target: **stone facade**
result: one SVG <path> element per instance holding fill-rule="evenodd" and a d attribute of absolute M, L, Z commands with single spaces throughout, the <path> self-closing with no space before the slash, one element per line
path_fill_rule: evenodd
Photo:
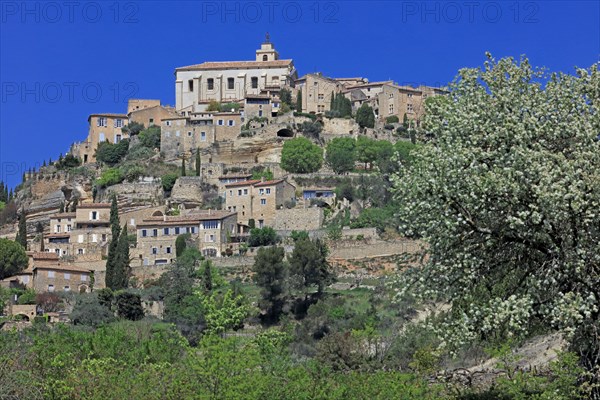
<path fill-rule="evenodd" d="M 264 95 L 249 95 L 245 97 L 244 110 L 244 115 L 246 119 L 257 118 L 270 118 L 277 115 L 274 114 L 272 101 L 270 96 Z"/>
<path fill-rule="evenodd" d="M 320 74 L 308 74 L 298 79 L 295 83 L 297 88 L 302 94 L 302 111 L 305 113 L 311 113 L 320 114 L 330 110 L 331 100 L 332 95 L 341 92 L 344 87 L 341 82 L 339 82 L 334 79 L 325 77 Z"/>
<path fill-rule="evenodd" d="M 322 228 L 324 217 L 323 209 L 318 207 L 310 207 L 308 208 L 298 208 L 288 209 L 284 208 L 275 211 L 272 227 L 276 230 L 286 231 L 301 230 L 307 231 L 316 230 Z"/>
<path fill-rule="evenodd" d="M 256 227 L 273 226 L 275 219 L 275 210 L 282 209 L 288 202 L 295 203 L 295 187 L 285 180 L 280 179 L 270 181 L 252 180 L 226 184 L 225 187 L 225 208 L 229 211 L 238 213 L 238 220 L 241 225 L 242 232 L 248 225 L 250 219 L 254 219 Z"/>
<path fill-rule="evenodd" d="M 177 216 L 148 217 L 137 225 L 137 247 L 135 251 L 140 263 L 145 266 L 154 265 L 162 265 L 170 263 L 176 258 L 175 251 L 175 243 L 178 236 L 182 234 L 190 234 L 191 239 L 202 253 L 207 257 L 220 257 L 229 245 L 230 238 L 236 235 L 237 215 L 231 212 L 207 210 L 193 210 L 183 215 Z"/>
<path fill-rule="evenodd" d="M 155 106 L 132 111 L 128 113 L 129 121 L 132 122 L 136 122 L 142 124 L 146 127 L 153 126 L 151 125 L 161 126 L 162 120 L 178 116 L 174 108 L 166 107 L 159 104 Z"/>
<path fill-rule="evenodd" d="M 129 99 L 128 101 L 127 114 L 131 114 L 133 112 L 155 107 L 161 105 L 160 100 L 156 99 Z"/>
<path fill-rule="evenodd" d="M 76 143 L 72 146 L 71 153 L 75 156 L 79 157 L 83 163 L 95 162 L 95 152 L 99 144 L 106 141 L 113 143 L 117 143 L 123 139 L 129 138 L 128 133 L 122 131 L 122 128 L 128 124 L 128 116 L 125 114 L 93 114 L 88 117 L 89 129 L 87 139 L 83 142 Z"/>
<path fill-rule="evenodd" d="M 293 82 L 297 75 L 292 60 L 281 60 L 272 43 L 267 39 L 256 52 L 256 59 L 252 61 L 210 62 L 178 68 L 175 70 L 176 80 L 175 84 L 176 102 L 176 111 L 181 112 L 197 113 L 204 111 L 211 100 L 222 102 L 243 101 L 247 95 L 255 95 L 267 93 L 277 93 L 283 86 L 293 86 Z"/>

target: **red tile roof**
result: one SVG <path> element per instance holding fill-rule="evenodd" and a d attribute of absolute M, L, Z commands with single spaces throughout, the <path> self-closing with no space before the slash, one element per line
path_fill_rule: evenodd
<path fill-rule="evenodd" d="M 284 181 L 283 179 L 279 179 L 277 180 L 272 180 L 261 182 L 258 183 L 253 186 L 257 187 L 264 186 L 269 186 L 278 184 Z"/>
<path fill-rule="evenodd" d="M 291 58 L 286 60 L 258 61 L 236 61 L 214 62 L 206 62 L 199 64 L 176 68 L 176 71 L 195 70 L 211 70 L 234 69 L 250 69 L 271 68 L 286 67 L 292 64 Z"/>
<path fill-rule="evenodd" d="M 78 206 L 78 208 L 110 208 L 112 204 L 108 203 L 83 203 Z"/>
<path fill-rule="evenodd" d="M 218 210 L 202 210 L 205 212 L 193 212 L 187 215 L 173 216 L 165 216 L 147 217 L 140 223 L 136 227 L 151 226 L 180 225 L 189 225 L 198 224 L 202 221 L 207 220 L 220 220 L 238 213 Z"/>
<path fill-rule="evenodd" d="M 70 234 L 66 233 L 53 233 L 49 234 L 46 234 L 45 237 L 48 238 L 69 238 L 70 236 Z"/>
<path fill-rule="evenodd" d="M 251 186 L 262 181 L 258 180 L 246 180 L 248 181 L 243 181 L 226 184 L 225 187 L 229 187 L 246 186 Z"/>
<path fill-rule="evenodd" d="M 54 260 L 58 261 L 59 257 L 58 254 L 51 252 L 34 252 L 32 255 L 33 260 Z"/>

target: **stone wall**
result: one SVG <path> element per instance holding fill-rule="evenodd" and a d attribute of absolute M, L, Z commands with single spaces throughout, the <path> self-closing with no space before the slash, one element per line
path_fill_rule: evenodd
<path fill-rule="evenodd" d="M 295 230 L 306 230 L 306 231 L 319 229 L 323 226 L 324 213 L 322 208 L 316 207 L 312 207 L 310 208 L 301 208 L 285 209 L 276 210 L 273 227 L 276 230 L 288 231 Z"/>
<path fill-rule="evenodd" d="M 203 194 L 201 185 L 202 181 L 202 177 L 190 176 L 183 177 L 179 177 L 174 184 L 171 194 L 171 203 L 182 203 L 200 206 L 202 206 L 203 198 Z"/>
<path fill-rule="evenodd" d="M 337 118 L 323 118 L 323 133 L 336 134 L 353 135 L 357 135 L 360 129 L 359 125 L 353 119 Z"/>
<path fill-rule="evenodd" d="M 98 192 L 96 202 L 110 202 L 113 193 L 117 195 L 119 205 L 121 210 L 127 210 L 144 205 L 151 206 L 149 205 L 158 206 L 163 204 L 164 193 L 160 179 L 148 179 L 133 183 L 123 183 L 112 186 Z"/>

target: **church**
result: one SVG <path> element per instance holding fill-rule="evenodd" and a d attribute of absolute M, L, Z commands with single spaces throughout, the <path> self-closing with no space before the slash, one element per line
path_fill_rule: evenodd
<path fill-rule="evenodd" d="M 278 95 L 280 89 L 286 86 L 293 86 L 297 76 L 297 72 L 291 59 L 280 59 L 267 32 L 265 40 L 256 52 L 255 61 L 237 61 L 209 62 L 176 68 L 175 72 L 176 78 L 175 88 L 176 94 L 176 110 L 185 115 L 200 113 L 206 110 L 207 105 L 213 100 L 222 103 L 243 101 L 248 96 L 266 95 L 270 97 Z"/>

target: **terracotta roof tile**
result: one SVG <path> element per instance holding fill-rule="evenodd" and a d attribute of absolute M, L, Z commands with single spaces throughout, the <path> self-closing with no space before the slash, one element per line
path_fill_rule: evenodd
<path fill-rule="evenodd" d="M 231 69 L 247 69 L 270 68 L 285 67 L 291 65 L 293 60 L 288 59 L 286 60 L 258 61 L 236 61 L 214 62 L 206 62 L 199 64 L 176 68 L 176 71 L 191 70 L 208 70 Z"/>
<path fill-rule="evenodd" d="M 35 252 L 32 254 L 33 260 L 54 260 L 58 261 L 59 257 L 58 254 L 51 252 Z"/>
<path fill-rule="evenodd" d="M 137 224 L 137 227 L 150 226 L 156 226 L 180 224 L 197 224 L 201 221 L 208 220 L 220 220 L 238 213 L 218 210 L 211 211 L 205 210 L 205 212 L 194 212 L 187 215 L 173 216 L 166 216 L 146 217 L 141 223 Z"/>
<path fill-rule="evenodd" d="M 255 184 L 260 182 L 260 180 L 246 180 L 248 181 L 233 182 L 235 183 L 226 184 L 225 187 L 229 187 L 246 186 L 251 186 Z"/>
<path fill-rule="evenodd" d="M 78 208 L 110 208 L 112 204 L 108 203 L 83 203 L 78 206 Z"/>

